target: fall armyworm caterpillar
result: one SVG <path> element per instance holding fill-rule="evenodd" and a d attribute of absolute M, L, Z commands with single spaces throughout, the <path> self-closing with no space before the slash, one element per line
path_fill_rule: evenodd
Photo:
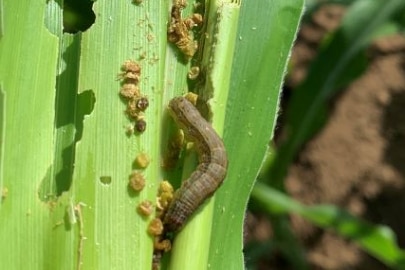
<path fill-rule="evenodd" d="M 183 226 L 186 221 L 206 199 L 213 195 L 213 194 L 222 183 L 226 175 L 228 162 L 224 145 L 221 139 L 209 123 L 203 118 L 195 107 L 185 97 L 176 97 L 170 101 L 169 106 L 170 112 L 178 126 L 184 131 L 186 138 L 194 143 L 199 159 L 199 164 L 195 170 L 176 192 L 172 201 L 164 217 L 165 232 L 176 232 Z"/>

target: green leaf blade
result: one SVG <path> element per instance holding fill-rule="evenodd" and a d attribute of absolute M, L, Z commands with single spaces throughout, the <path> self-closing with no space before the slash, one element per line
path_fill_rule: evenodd
<path fill-rule="evenodd" d="M 0 147 L 1 151 L 0 162 L 0 191 L 8 190 L 7 194 L 0 202 L 0 233 L 1 245 L 0 259 L 3 267 L 8 269 L 25 268 L 27 262 L 37 262 L 32 264 L 32 269 L 43 269 L 44 252 L 46 234 L 44 228 L 50 225 L 47 221 L 50 206 L 42 202 L 38 195 L 38 188 L 43 180 L 49 173 L 53 159 L 53 136 L 55 84 L 58 43 L 57 38 L 51 34 L 44 26 L 45 3 L 28 3 L 9 1 L 1 1 L 0 6 L 2 35 L 0 41 L 0 87 L 2 101 L 0 131 Z M 14 18 L 19 18 L 18 24 Z"/>
<path fill-rule="evenodd" d="M 228 98 L 224 132 L 224 140 L 229 159 L 229 168 L 227 178 L 215 198 L 215 209 L 210 250 L 209 265 L 213 269 L 244 269 L 244 263 L 242 252 L 242 228 L 247 201 L 253 184 L 267 150 L 269 140 L 272 136 L 276 114 L 278 110 L 279 92 L 282 84 L 290 49 L 296 34 L 303 6 L 303 1 L 270 1 L 260 2 L 243 1 L 242 5 L 232 71 L 230 91 Z"/>

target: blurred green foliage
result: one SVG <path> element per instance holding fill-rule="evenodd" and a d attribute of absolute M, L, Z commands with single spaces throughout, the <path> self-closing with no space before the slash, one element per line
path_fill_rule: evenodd
<path fill-rule="evenodd" d="M 285 135 L 276 150 L 270 154 L 262 169 L 257 183 L 252 194 L 252 207 L 263 209 L 268 213 L 274 232 L 274 236 L 271 247 L 282 252 L 294 269 L 308 269 L 303 249 L 295 238 L 289 226 L 288 213 L 295 213 L 300 215 L 319 226 L 333 230 L 359 244 L 366 251 L 394 269 L 405 269 L 404 251 L 397 246 L 394 234 L 389 228 L 368 224 L 333 206 L 315 206 L 307 207 L 302 205 L 280 192 L 284 192 L 284 179 L 290 165 L 300 150 L 324 125 L 328 118 L 330 102 L 346 85 L 362 74 L 367 66 L 366 49 L 375 38 L 390 34 L 403 32 L 404 26 L 405 2 L 401 0 L 383 1 L 365 0 L 355 1 L 306 1 L 308 8 L 304 19 L 308 20 L 319 7 L 326 3 L 338 3 L 346 5 L 348 9 L 339 28 L 326 38 L 322 43 L 317 56 L 310 65 L 307 76 L 301 84 L 295 89 L 285 112 L 286 119 L 283 128 Z M 254 248 L 250 247 L 249 252 L 257 252 Z M 259 245 L 258 250 L 263 246 Z"/>

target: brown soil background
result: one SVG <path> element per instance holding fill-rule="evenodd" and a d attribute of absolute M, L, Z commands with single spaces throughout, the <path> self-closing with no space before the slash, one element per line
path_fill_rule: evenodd
<path fill-rule="evenodd" d="M 390 36 L 376 41 L 369 49 L 370 63 L 364 74 L 347 87 L 335 101 L 328 123 L 303 149 L 290 169 L 286 182 L 287 190 L 292 197 L 305 204 L 333 204 L 347 210 L 354 215 L 374 223 L 388 225 L 396 233 L 399 245 L 405 249 L 405 38 L 401 36 Z M 305 248 L 307 257 L 312 269 L 362 269 L 379 270 L 388 268 L 364 252 L 355 244 L 332 232 L 315 227 L 298 216 L 291 216 L 291 223 L 297 237 Z M 293 69 L 286 82 L 286 88 L 293 89 L 304 78 L 309 64 L 316 55 L 318 46 L 324 35 L 339 26 L 340 20 L 345 10 L 341 5 L 327 5 L 315 13 L 311 23 L 303 25 L 298 36 L 291 58 Z M 248 215 L 248 240 L 262 240 L 271 237 L 271 230 L 269 222 L 261 216 Z M 256 269 L 291 269 L 279 255 L 269 252 Z"/>

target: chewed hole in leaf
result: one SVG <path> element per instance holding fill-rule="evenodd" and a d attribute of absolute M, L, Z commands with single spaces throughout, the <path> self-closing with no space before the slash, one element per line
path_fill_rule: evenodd
<path fill-rule="evenodd" d="M 62 154 L 62 161 L 63 165 L 61 170 L 57 173 L 55 181 L 56 181 L 56 187 L 58 196 L 63 192 L 69 190 L 72 180 L 74 159 L 75 157 L 75 147 L 77 142 L 81 139 L 83 131 L 83 124 L 85 115 L 90 115 L 93 110 L 96 101 L 94 92 L 91 90 L 87 90 L 77 95 L 75 117 L 75 124 L 74 122 L 75 130 L 74 141 L 69 145 L 63 149 Z"/>
<path fill-rule="evenodd" d="M 112 181 L 112 180 L 111 176 L 100 176 L 99 181 L 100 179 L 100 183 L 102 183 L 104 185 L 110 185 Z"/>
<path fill-rule="evenodd" d="M 92 8 L 94 2 L 89 0 L 65 0 L 63 8 L 63 26 L 64 32 L 71 33 L 76 33 L 80 31 L 83 32 L 90 28 L 95 21 L 96 16 Z"/>

